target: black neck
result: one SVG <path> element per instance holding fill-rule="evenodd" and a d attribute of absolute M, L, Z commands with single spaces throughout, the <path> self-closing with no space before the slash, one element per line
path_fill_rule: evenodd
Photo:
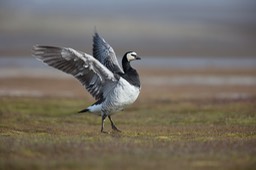
<path fill-rule="evenodd" d="M 122 74 L 121 76 L 125 79 L 131 84 L 135 86 L 140 87 L 140 83 L 139 76 L 136 70 L 132 68 L 129 61 L 128 62 L 126 56 L 124 56 L 122 60 L 122 65 L 124 72 L 123 76 Z"/>
<path fill-rule="evenodd" d="M 133 68 L 131 66 L 129 61 L 126 60 L 128 59 L 124 56 L 122 60 L 122 66 L 125 74 L 126 73 L 130 71 L 128 70 L 133 70 Z"/>

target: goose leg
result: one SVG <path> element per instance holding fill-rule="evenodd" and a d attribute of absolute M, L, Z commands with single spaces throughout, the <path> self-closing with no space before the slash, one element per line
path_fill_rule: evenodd
<path fill-rule="evenodd" d="M 112 116 L 108 116 L 109 119 L 111 123 L 112 128 L 114 131 L 121 132 L 115 125 L 112 120 L 111 117 Z"/>
<path fill-rule="evenodd" d="M 102 133 L 106 133 L 107 132 L 103 131 L 104 127 L 104 123 L 106 116 L 107 118 L 106 114 L 102 114 L 102 118 L 101 127 L 101 131 Z"/>

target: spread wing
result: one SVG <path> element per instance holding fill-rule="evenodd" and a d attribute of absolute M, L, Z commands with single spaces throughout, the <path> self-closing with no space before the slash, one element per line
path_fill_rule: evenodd
<path fill-rule="evenodd" d="M 101 37 L 99 35 L 96 31 L 95 34 L 93 37 L 93 56 L 104 65 L 111 71 L 114 73 L 123 73 L 123 72 L 118 63 L 118 61 L 116 57 L 115 53 L 112 47 Z"/>
<path fill-rule="evenodd" d="M 88 91 L 96 100 L 103 99 L 107 96 L 108 92 L 116 85 L 117 79 L 112 72 L 93 57 L 85 53 L 77 51 L 73 49 L 60 47 L 44 46 L 36 45 L 33 49 L 33 55 L 38 59 L 50 66 L 72 75 L 80 81 L 85 87 Z"/>

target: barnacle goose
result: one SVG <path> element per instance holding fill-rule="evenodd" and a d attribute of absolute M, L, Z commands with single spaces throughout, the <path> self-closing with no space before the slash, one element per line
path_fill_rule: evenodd
<path fill-rule="evenodd" d="M 87 90 L 97 101 L 93 104 L 85 109 L 80 111 L 79 113 L 86 112 L 91 112 L 101 116 L 102 120 L 101 125 L 101 132 L 104 132 L 104 121 L 107 116 L 109 118 L 113 130 L 120 132 L 120 131 L 115 125 L 111 118 L 112 113 L 122 110 L 126 106 L 135 102 L 140 92 L 141 86 L 139 76 L 136 70 L 131 67 L 130 62 L 134 60 L 141 60 L 134 51 L 129 51 L 125 53 L 122 59 L 122 63 L 123 71 L 118 63 L 115 53 L 112 47 L 95 31 L 93 38 L 93 56 L 83 52 L 75 50 L 71 48 L 49 46 L 35 45 L 33 48 L 33 56 L 50 66 L 72 75 L 81 82 L 81 83 Z"/>

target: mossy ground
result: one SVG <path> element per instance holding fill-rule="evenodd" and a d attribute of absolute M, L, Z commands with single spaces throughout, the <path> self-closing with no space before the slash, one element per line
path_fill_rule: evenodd
<path fill-rule="evenodd" d="M 0 97 L 0 169 L 113 169 L 236 169 L 256 169 L 256 99 L 218 100 L 207 99 L 171 101 L 167 100 L 139 100 L 136 104 L 113 116 L 116 125 L 121 129 L 122 133 L 111 132 L 110 124 L 107 119 L 105 129 L 110 132 L 106 134 L 100 133 L 100 117 L 87 114 L 75 113 L 86 106 L 85 101 L 78 98 L 50 98 Z"/>

